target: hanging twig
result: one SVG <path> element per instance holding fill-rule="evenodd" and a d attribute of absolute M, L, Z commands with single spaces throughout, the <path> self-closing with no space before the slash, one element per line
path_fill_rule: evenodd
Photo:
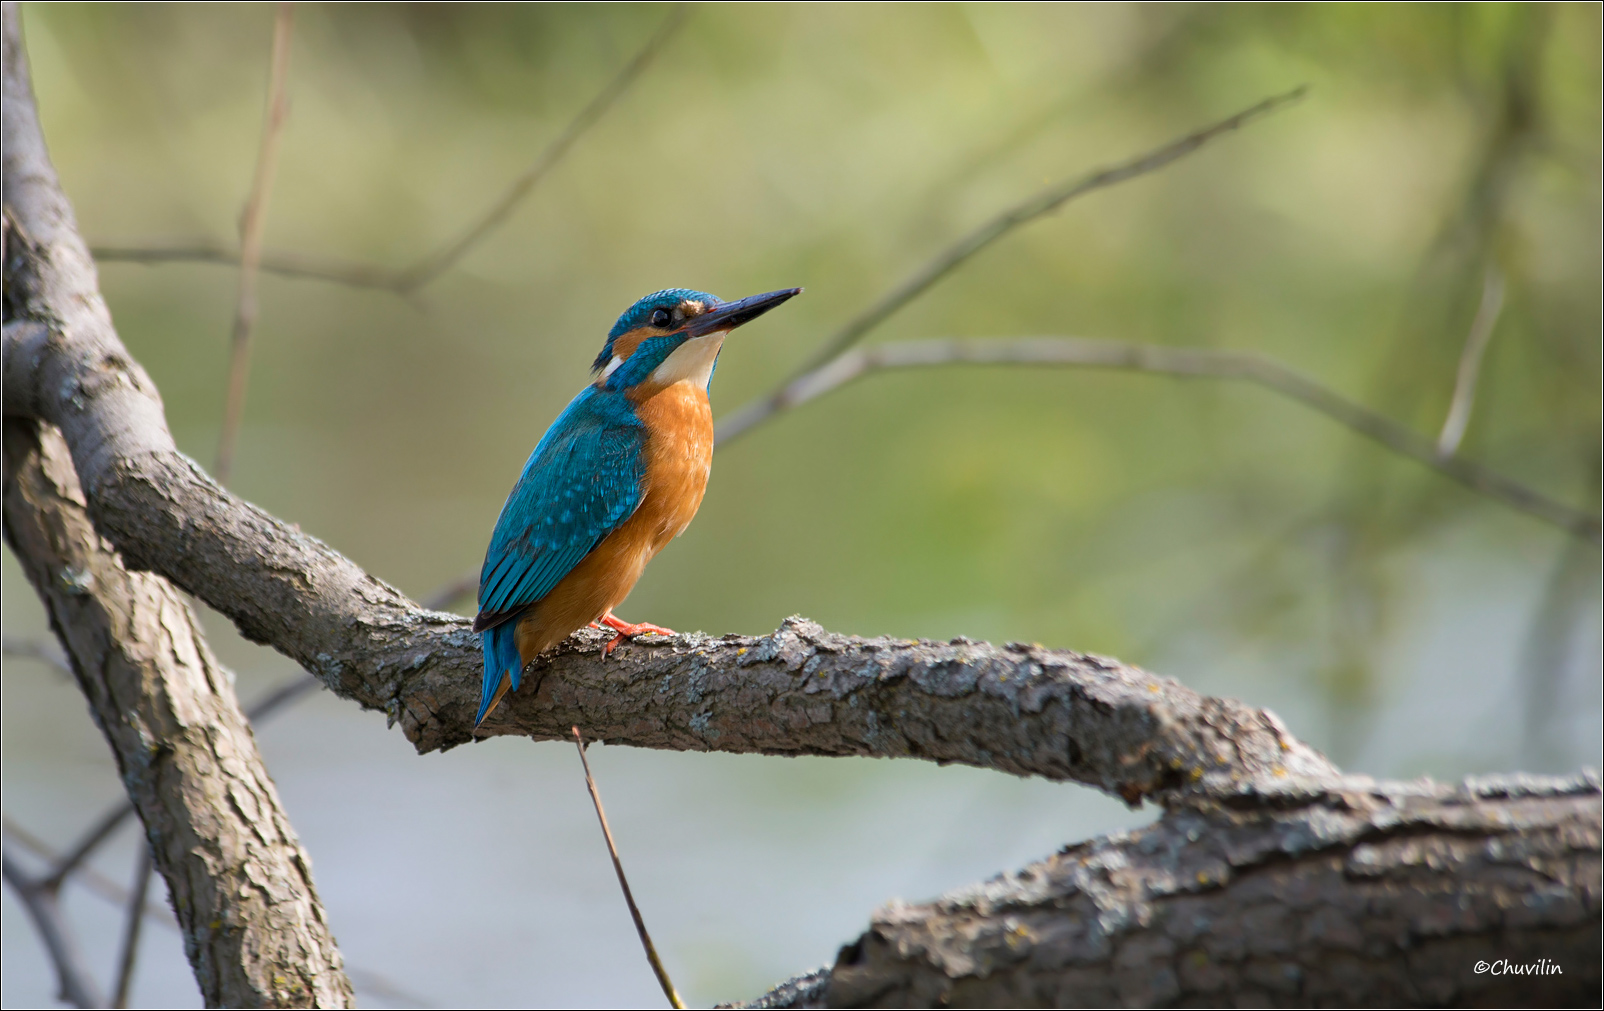
<path fill-rule="evenodd" d="M 1464 345 L 1457 370 L 1455 390 L 1437 444 L 1437 454 L 1442 457 L 1452 457 L 1457 451 L 1470 419 L 1481 362 L 1504 303 L 1505 279 L 1496 266 L 1490 264 L 1486 270 L 1481 301 Z"/>
<path fill-rule="evenodd" d="M 129 896 L 126 909 L 124 935 L 116 984 L 111 1007 L 120 1009 L 127 1007 L 136 963 L 147 895 L 154 869 L 149 844 L 141 844 L 137 861 L 133 887 Z"/>
<path fill-rule="evenodd" d="M 1181 376 L 1246 380 L 1298 401 L 1395 452 L 1415 460 L 1477 492 L 1599 544 L 1600 518 L 1552 499 L 1508 477 L 1460 456 L 1442 457 L 1428 438 L 1347 398 L 1276 361 L 1257 353 L 1133 344 L 1073 338 L 1042 338 L 899 341 L 851 351 L 787 384 L 772 399 L 776 411 L 798 406 L 869 374 L 894 369 L 956 365 L 1049 366 L 1114 369 Z M 718 435 L 720 443 L 730 437 L 721 425 Z"/>
<path fill-rule="evenodd" d="M 598 817 L 616 874 L 633 921 L 651 967 L 671 1007 L 677 1009 L 685 1007 L 657 953 L 632 894 L 607 821 L 597 787 L 588 764 L 583 738 L 577 724 L 572 730 L 583 766 L 586 783 Z"/>
<path fill-rule="evenodd" d="M 1129 160 L 1049 188 L 986 222 L 939 254 L 836 333 L 815 354 L 772 393 L 734 411 L 721 425 L 723 439 L 734 438 L 782 408 L 784 389 L 801 376 L 814 371 L 859 341 L 863 336 L 979 252 L 1017 228 L 1054 211 L 1075 198 L 1149 174 L 1187 156 L 1212 140 L 1303 98 L 1307 87 L 1302 87 L 1266 99 L 1234 115 Z"/>
<path fill-rule="evenodd" d="M 256 167 L 249 197 L 240 221 L 241 246 L 239 287 L 235 313 L 226 403 L 213 475 L 219 483 L 226 484 L 230 476 L 249 378 L 251 336 L 258 314 L 257 275 L 262 253 L 263 226 L 276 169 L 279 144 L 288 110 L 287 80 L 294 7 L 292 2 L 280 2 L 276 9 L 272 47 L 269 94 Z"/>

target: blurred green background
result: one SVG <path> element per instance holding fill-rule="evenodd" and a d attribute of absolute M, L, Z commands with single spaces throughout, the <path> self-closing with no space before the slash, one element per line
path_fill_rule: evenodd
<path fill-rule="evenodd" d="M 868 339 L 1061 335 L 1264 352 L 1435 438 L 1489 266 L 1508 281 L 1462 452 L 1566 502 L 1597 512 L 1600 456 L 1600 22 L 1598 5 L 714 6 L 697 7 L 632 87 L 495 233 L 415 297 L 267 275 L 233 488 L 419 598 L 476 567 L 507 488 L 546 425 L 581 385 L 608 325 L 638 295 L 676 285 L 732 297 L 798 284 L 808 293 L 731 339 L 712 390 L 716 415 L 767 391 L 841 325 L 952 240 L 1045 185 L 1141 151 L 1303 82 L 1309 98 L 1156 174 L 1091 196 L 1013 233 L 876 330 Z M 1062 370 L 949 369 L 873 377 L 786 414 L 722 450 L 698 521 L 650 567 L 622 614 L 683 629 L 762 634 L 797 612 L 844 633 L 1021 640 L 1108 654 L 1281 712 L 1294 732 L 1356 771 L 1395 776 L 1562 770 L 1600 762 L 1600 552 L 1263 391 L 1216 381 Z M 569 750 L 506 740 L 419 760 L 379 717 L 323 695 L 259 731 L 265 753 L 303 838 L 364 1003 L 404 1003 L 378 977 L 437 1005 L 655 1002 Z M 739 1000 L 832 956 L 889 897 L 923 898 L 1147 816 L 1078 788 L 905 763 L 669 755 L 602 748 L 596 769 L 649 923 L 689 1000 Z M 401 267 L 458 233 L 522 172 L 670 14 L 664 5 L 305 5 L 296 10 L 287 126 L 266 231 L 269 248 Z M 257 153 L 272 23 L 270 5 L 24 5 L 24 22 L 45 134 L 86 238 L 98 245 L 232 244 Z M 219 432 L 236 277 L 228 266 L 103 264 L 100 280 L 123 339 L 159 384 L 179 447 L 210 466 Z M 3 686 L 6 814 L 62 847 L 119 791 L 112 763 L 71 684 L 37 663 L 8 659 Z M 37 943 L 8 892 L 4 908 L 4 1003 L 48 1002 L 53 989 Z M 150 1004 L 198 1000 L 176 938 L 152 930 L 134 996 Z M 213 641 L 249 701 L 295 671 L 208 614 Z M 40 605 L 6 554 L 4 620 L 8 639 L 46 635 Z M 111 905 L 68 893 L 96 965 L 111 963 L 117 927 Z M 96 865 L 125 880 L 132 832 Z"/>

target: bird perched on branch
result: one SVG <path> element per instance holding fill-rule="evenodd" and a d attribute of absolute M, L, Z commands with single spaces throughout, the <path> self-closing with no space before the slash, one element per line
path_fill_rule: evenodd
<path fill-rule="evenodd" d="M 629 624 L 613 615 L 653 556 L 689 525 L 703 498 L 710 470 L 714 432 L 707 390 L 726 334 L 801 292 L 795 287 L 724 303 L 708 293 L 684 289 L 666 289 L 641 298 L 616 321 L 592 367 L 596 377 L 551 424 L 526 463 L 498 518 L 481 572 L 478 613 L 473 628 L 482 635 L 484 674 L 477 726 L 509 689 L 517 690 L 522 670 L 534 657 L 582 627 L 600 622 L 618 633 L 603 649 L 604 659 L 621 641 L 644 633 L 675 634 L 654 624 Z"/>

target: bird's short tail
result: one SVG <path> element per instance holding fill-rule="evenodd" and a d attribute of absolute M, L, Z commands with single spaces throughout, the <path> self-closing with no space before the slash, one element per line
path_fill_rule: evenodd
<path fill-rule="evenodd" d="M 501 686 L 504 681 L 510 681 L 511 690 L 518 690 L 523 665 L 521 654 L 516 642 L 517 620 L 511 620 L 481 632 L 484 663 L 481 703 L 475 721 L 476 726 L 481 722 L 499 699 Z"/>

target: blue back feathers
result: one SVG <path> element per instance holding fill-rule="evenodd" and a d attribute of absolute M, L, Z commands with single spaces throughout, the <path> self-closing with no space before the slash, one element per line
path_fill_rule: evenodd
<path fill-rule="evenodd" d="M 482 570 L 475 630 L 483 633 L 485 672 L 479 720 L 484 714 L 504 675 L 510 675 L 513 689 L 518 688 L 522 664 L 514 638 L 518 613 L 547 595 L 604 537 L 627 519 L 640 504 L 646 432 L 624 393 L 588 385 L 558 417 L 533 451 L 498 517 Z"/>

